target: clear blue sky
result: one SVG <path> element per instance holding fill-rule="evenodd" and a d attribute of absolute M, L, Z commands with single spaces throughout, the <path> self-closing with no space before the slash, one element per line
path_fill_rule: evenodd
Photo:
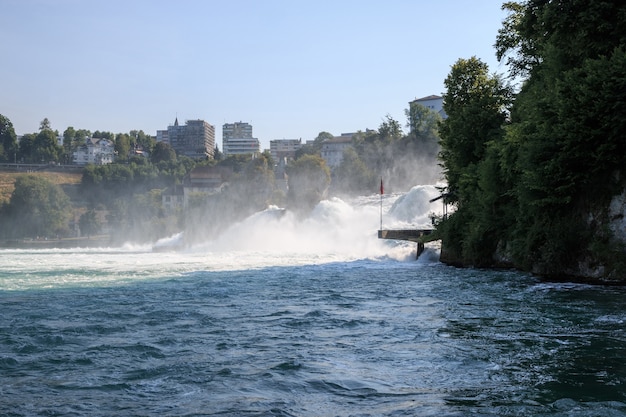
<path fill-rule="evenodd" d="M 456 59 L 476 56 L 488 64 L 492 72 L 504 72 L 504 67 L 497 62 L 493 45 L 504 16 L 500 0 L 177 0 L 0 0 L 0 113 L 12 120 L 17 134 L 38 132 L 40 121 L 47 117 L 53 128 L 62 133 L 67 127 L 123 133 L 135 129 L 154 135 L 177 119 L 203 119 L 216 127 L 216 141 L 221 150 L 221 125 L 237 121 L 250 122 L 264 149 L 271 139 L 295 138 L 314 139 L 321 130 L 337 134 L 378 127 L 387 113 L 404 125 L 409 100 L 443 92 L 443 81 Z"/>

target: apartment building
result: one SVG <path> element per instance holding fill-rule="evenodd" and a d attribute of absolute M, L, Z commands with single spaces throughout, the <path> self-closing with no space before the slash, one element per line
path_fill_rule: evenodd
<path fill-rule="evenodd" d="M 203 120 L 187 120 L 185 125 L 179 125 L 177 117 L 173 125 L 168 126 L 167 130 L 161 130 L 157 131 L 157 141 L 161 141 L 169 144 L 176 152 L 180 156 L 186 156 L 195 159 L 203 159 L 207 158 L 212 159 L 214 155 L 215 143 L 215 127 Z"/>
<path fill-rule="evenodd" d="M 222 151 L 225 156 L 243 154 L 255 154 L 260 153 L 260 143 L 258 139 L 253 137 L 252 126 L 248 123 L 239 121 L 241 122 L 227 123 L 223 125 L 222 135 L 223 147 Z"/>
<path fill-rule="evenodd" d="M 295 158 L 296 151 L 302 147 L 302 139 L 278 139 L 276 140 L 270 140 L 270 151 L 272 158 L 276 164 L 280 163 L 282 161 L 287 161 L 291 160 Z"/>

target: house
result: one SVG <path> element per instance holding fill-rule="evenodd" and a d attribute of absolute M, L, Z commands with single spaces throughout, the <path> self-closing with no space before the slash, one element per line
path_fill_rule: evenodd
<path fill-rule="evenodd" d="M 161 196 L 162 204 L 164 211 L 169 214 L 173 213 L 180 209 L 184 208 L 184 190 L 182 185 L 175 185 L 172 187 L 170 187 L 163 191 Z"/>
<path fill-rule="evenodd" d="M 107 139 L 87 138 L 84 145 L 81 146 L 76 149 L 73 154 L 73 163 L 77 165 L 82 165 L 93 164 L 100 165 L 109 164 L 113 162 L 115 154 L 114 146 L 113 142 Z"/>
<path fill-rule="evenodd" d="M 352 133 L 343 133 L 342 135 L 334 138 L 323 141 L 320 155 L 331 169 L 338 167 L 340 165 L 343 158 L 343 154 L 346 149 L 352 146 Z"/>
<path fill-rule="evenodd" d="M 224 185 L 229 180 L 233 173 L 230 168 L 211 166 L 201 166 L 193 169 L 185 178 L 183 182 L 183 203 L 185 207 L 189 205 L 189 202 L 192 196 L 202 195 L 206 196 L 219 193 Z"/>

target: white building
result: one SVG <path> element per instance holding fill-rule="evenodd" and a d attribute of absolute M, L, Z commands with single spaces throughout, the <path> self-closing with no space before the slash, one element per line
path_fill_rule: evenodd
<path fill-rule="evenodd" d="M 352 146 L 352 133 L 347 133 L 332 139 L 329 139 L 322 142 L 321 156 L 325 161 L 328 166 L 332 169 L 338 167 L 341 163 L 345 149 Z"/>
<path fill-rule="evenodd" d="M 446 119 L 447 115 L 443 109 L 443 97 L 435 95 L 431 95 L 422 98 L 413 100 L 408 104 L 416 103 L 420 104 L 425 107 L 431 110 L 436 112 L 440 115 L 442 119 Z"/>
<path fill-rule="evenodd" d="M 227 123 L 223 125 L 223 133 L 222 137 L 223 143 L 223 152 L 224 156 L 243 154 L 256 154 L 260 153 L 260 141 L 256 138 L 253 137 L 251 125 L 245 122 Z"/>
<path fill-rule="evenodd" d="M 73 154 L 73 163 L 79 165 L 93 164 L 100 165 L 109 164 L 113 162 L 115 154 L 114 145 L 112 141 L 106 139 L 88 138 L 86 141 L 85 145 L 80 146 Z"/>

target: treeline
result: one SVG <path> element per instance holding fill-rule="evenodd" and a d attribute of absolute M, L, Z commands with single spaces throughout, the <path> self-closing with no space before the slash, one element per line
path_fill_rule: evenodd
<path fill-rule="evenodd" d="M 624 213 L 611 213 L 610 206 L 625 189 L 626 139 L 626 7 L 623 2 L 600 0 L 572 0 L 565 2 L 530 0 L 522 3 L 506 2 L 503 7 L 509 14 L 498 34 L 495 46 L 499 60 L 507 63 L 511 76 L 520 82 L 519 91 L 515 90 L 500 77 L 489 74 L 487 65 L 475 58 L 457 60 L 445 81 L 444 109 L 449 117 L 441 125 L 441 160 L 447 182 L 446 200 L 457 209 L 448 219 L 441 222 L 437 229 L 444 242 L 442 257 L 450 263 L 480 266 L 511 265 L 549 276 L 576 276 L 597 279 L 626 279 L 626 251 L 612 224 Z"/>
<path fill-rule="evenodd" d="M 48 163 L 70 164 L 73 160 L 73 153 L 90 138 L 111 140 L 114 144 L 118 162 L 127 161 L 132 155 L 131 150 L 140 149 L 151 155 L 157 145 L 154 138 L 140 130 L 132 130 L 127 133 L 112 134 L 112 132 L 100 131 L 91 132 L 85 129 L 66 128 L 62 136 L 62 145 L 58 144 L 59 131 L 52 129 L 50 121 L 46 118 L 41 121 L 39 132 L 24 134 L 18 142 L 12 123 L 7 117 L 0 115 L 0 163 L 31 163 L 35 164 Z"/>
<path fill-rule="evenodd" d="M 107 132 L 65 129 L 63 147 L 56 145 L 57 133 L 52 131 L 48 119 L 42 121 L 40 134 L 25 135 L 18 144 L 10 120 L 0 114 L 0 137 L 3 147 L 0 155 L 5 162 L 13 151 L 16 159 L 26 162 L 61 161 L 90 136 L 114 141 L 117 155 L 116 163 L 103 165 L 86 165 L 78 192 L 74 192 L 71 201 L 61 188 L 35 176 L 19 178 L 10 201 L 0 208 L 0 238 L 73 236 L 79 228 L 81 235 L 92 235 L 106 229 L 114 243 L 152 241 L 184 230 L 188 241 L 202 240 L 221 232 L 229 225 L 271 205 L 285 207 L 300 216 L 306 216 L 318 202 L 330 195 L 359 195 L 376 193 L 381 176 L 387 178 L 388 190 L 404 191 L 419 183 L 439 180 L 439 170 L 435 162 L 438 151 L 438 114 L 414 102 L 406 112 L 410 132 L 405 135 L 399 122 L 387 116 L 376 130 L 358 131 L 351 139 L 351 147 L 345 151 L 340 165 L 331 171 L 320 154 L 324 142 L 335 136 L 324 131 L 310 144 L 303 146 L 285 169 L 288 176 L 288 192 L 277 186 L 274 169 L 276 165 L 269 154 L 223 157 L 216 146 L 215 158 L 208 160 L 195 160 L 179 155 L 166 143 L 153 143 L 153 139 L 139 131 L 117 135 Z M 195 168 L 205 166 L 220 169 L 224 183 L 217 192 L 190 196 L 183 209 L 173 212 L 165 212 L 162 202 L 163 192 L 174 187 L 181 189 L 185 178 Z M 149 157 L 133 156 L 128 150 L 136 145 L 149 152 Z"/>

